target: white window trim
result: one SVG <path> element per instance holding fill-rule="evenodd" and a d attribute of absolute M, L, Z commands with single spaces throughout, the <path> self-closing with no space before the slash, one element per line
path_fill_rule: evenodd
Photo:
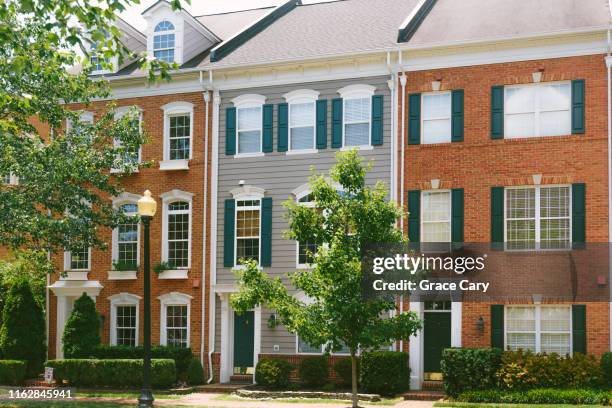
<path fill-rule="evenodd" d="M 176 292 L 171 292 L 157 297 L 160 302 L 160 345 L 167 346 L 167 329 L 166 325 L 167 309 L 168 306 L 187 306 L 187 347 L 190 347 L 191 307 L 191 301 L 193 297 L 187 294 Z"/>
<path fill-rule="evenodd" d="M 298 205 L 311 208 L 315 208 L 315 202 L 300 202 L 299 200 L 304 197 L 311 193 L 310 188 L 304 188 L 301 186 L 294 190 L 295 201 Z M 314 264 L 303 264 L 299 262 L 299 256 L 300 242 L 296 240 L 296 269 L 310 269 L 316 265 Z M 308 186 L 307 184 L 304 186 Z"/>
<path fill-rule="evenodd" d="M 193 133 L 194 125 L 194 106 L 191 102 L 177 101 L 160 106 L 164 113 L 164 133 L 163 156 L 163 161 L 160 162 L 160 170 L 185 170 L 189 168 L 188 163 L 193 157 L 194 146 L 193 145 L 194 137 Z M 170 160 L 170 118 L 173 116 L 181 116 L 183 115 L 189 115 L 190 119 L 190 133 L 189 142 L 190 144 L 189 159 L 180 159 Z"/>
<path fill-rule="evenodd" d="M 246 94 L 233 98 L 231 101 L 236 110 L 236 151 L 235 158 L 260 157 L 264 156 L 263 149 L 263 106 L 266 101 L 266 97 L 258 94 Z M 254 108 L 256 107 L 261 109 L 261 117 L 259 129 L 244 129 L 247 131 L 259 130 L 260 134 L 259 152 L 239 153 L 239 143 L 240 139 L 239 135 L 240 129 L 238 125 L 239 121 L 239 109 Z"/>
<path fill-rule="evenodd" d="M 136 310 L 135 333 L 135 345 L 139 345 L 139 302 L 141 297 L 136 295 L 123 292 L 107 297 L 110 302 L 110 345 L 117 345 L 117 329 L 116 325 L 117 309 L 118 306 L 135 306 Z"/>
<path fill-rule="evenodd" d="M 18 178 L 19 180 L 18 176 L 15 175 L 11 172 L 10 171 L 8 175 L 9 181 L 8 183 L 3 183 L 6 185 L 18 185 L 19 183 Z"/>
<path fill-rule="evenodd" d="M 142 116 L 143 112 L 141 108 L 137 106 L 122 106 L 115 109 L 114 116 L 115 121 L 120 120 L 124 116 L 134 107 L 138 112 L 138 116 L 139 130 L 142 131 Z M 142 161 L 142 146 L 140 146 L 138 151 L 138 155 L 137 162 L 139 165 Z M 120 143 L 118 140 L 114 139 L 112 144 L 116 147 L 120 147 Z M 119 169 L 110 169 L 111 173 L 119 173 L 122 171 Z M 136 167 L 131 171 L 135 173 L 139 172 L 138 167 Z"/>
<path fill-rule="evenodd" d="M 80 122 L 87 123 L 91 125 L 95 124 L 94 123 L 94 113 L 90 111 L 82 111 L 79 117 Z M 66 119 L 66 131 L 69 131 L 72 127 L 72 121 L 68 119 Z"/>
<path fill-rule="evenodd" d="M 319 151 L 316 147 L 316 115 L 317 117 L 316 108 L 316 102 L 319 98 L 320 93 L 317 91 L 306 89 L 298 89 L 285 94 L 284 97 L 288 105 L 288 149 L 285 155 L 302 154 L 309 154 L 316 153 Z M 313 108 L 312 123 L 313 134 L 312 137 L 312 148 L 304 149 L 293 149 L 291 145 L 292 140 L 291 135 L 292 124 L 291 123 L 291 113 L 292 105 L 297 104 L 307 104 L 305 103 L 312 104 Z"/>
<path fill-rule="evenodd" d="M 147 53 L 152 59 L 154 55 L 154 37 L 156 33 L 154 31 L 155 27 L 165 19 L 174 25 L 174 31 L 169 31 L 159 32 L 159 34 L 175 33 L 174 60 L 180 66 L 184 61 L 183 49 L 184 35 L 184 18 L 167 7 L 163 9 L 157 9 L 142 15 L 148 21 L 146 33 L 147 41 Z"/>
<path fill-rule="evenodd" d="M 341 150 L 350 150 L 356 148 L 360 150 L 372 150 L 373 148 L 371 141 L 371 134 L 372 120 L 371 105 L 370 107 L 368 121 L 368 143 L 363 145 L 347 146 L 345 138 L 346 134 L 345 130 L 347 124 L 358 123 L 365 123 L 364 121 L 354 122 L 347 122 L 345 118 L 346 112 L 346 104 L 347 100 L 369 98 L 371 103 L 371 99 L 375 92 L 376 87 L 364 84 L 352 84 L 344 87 L 338 90 L 343 102 L 342 133 L 342 146 Z"/>
<path fill-rule="evenodd" d="M 504 246 L 506 251 L 516 252 L 533 251 L 566 251 L 572 247 L 572 189 L 570 184 L 548 184 L 545 185 L 508 186 L 504 188 Z M 555 187 L 564 187 L 568 188 L 569 194 L 568 212 L 569 216 L 569 227 L 568 231 L 569 237 L 569 242 L 567 248 L 540 248 L 540 224 L 541 220 L 540 213 L 540 192 L 541 188 L 553 188 Z M 529 189 L 527 188 L 535 189 L 535 213 L 534 217 L 535 221 L 535 248 L 531 249 L 526 248 L 516 249 L 508 248 L 508 235 L 507 194 L 508 190 L 517 189 Z"/>
<path fill-rule="evenodd" d="M 71 251 L 64 251 L 64 271 L 67 272 L 90 272 L 91 270 L 91 261 L 92 261 L 91 257 L 92 253 L 91 248 L 90 246 L 88 249 L 88 264 L 87 268 L 81 269 L 72 269 L 71 266 Z"/>
<path fill-rule="evenodd" d="M 541 135 L 540 120 L 540 113 L 543 112 L 540 108 L 540 100 L 539 93 L 536 91 L 534 111 L 534 123 L 535 127 L 533 135 L 507 136 L 507 116 L 512 115 L 508 113 L 506 109 L 504 109 L 504 139 L 520 139 L 536 137 L 554 137 L 571 135 L 571 121 L 572 109 L 571 100 L 572 96 L 571 81 L 551 81 L 549 82 L 530 83 L 510 85 L 504 86 L 504 106 L 506 106 L 508 88 L 509 89 L 531 87 L 540 87 L 548 85 L 563 84 L 569 85 L 570 93 L 570 102 L 568 110 L 570 119 L 570 128 L 568 134 L 552 135 Z"/>
<path fill-rule="evenodd" d="M 138 195 L 126 192 L 124 192 L 113 200 L 113 208 L 118 209 L 125 204 L 136 204 L 141 197 Z M 118 237 L 118 228 L 114 228 L 112 231 L 112 257 L 111 262 L 117 261 L 119 252 L 118 247 L 119 242 Z M 136 271 L 113 271 L 111 263 L 111 269 L 109 272 L 109 276 L 113 275 L 114 279 L 117 279 L 116 275 L 126 274 L 127 275 L 134 275 L 132 279 L 136 279 Z M 137 265 L 140 265 L 140 224 L 138 221 L 137 234 L 138 234 L 137 241 Z M 128 273 L 130 272 L 135 272 L 132 274 Z"/>
<path fill-rule="evenodd" d="M 192 236 L 193 214 L 193 193 L 191 193 L 179 190 L 172 190 L 162 194 L 160 196 L 162 199 L 162 261 L 167 262 L 168 260 L 168 252 L 169 248 L 168 243 L 168 216 L 169 214 L 168 205 L 177 201 L 185 201 L 189 203 L 189 229 L 188 252 L 188 266 L 185 268 L 177 268 L 176 271 L 186 270 L 190 270 L 191 266 L 192 244 L 193 234 Z M 168 273 L 172 271 L 164 271 Z"/>
<path fill-rule="evenodd" d="M 434 92 L 421 93 L 421 106 L 424 107 L 424 98 L 429 95 L 440 95 L 447 94 L 451 98 L 450 109 L 448 113 L 448 116 L 431 118 L 425 119 L 424 110 L 421 108 L 420 122 L 421 136 L 422 144 L 443 144 L 452 142 L 452 98 L 451 91 L 434 91 Z M 427 142 L 425 136 L 425 129 L 424 125 L 425 121 L 438 120 L 443 120 L 448 119 L 451 123 L 449 130 L 448 140 L 443 142 Z"/>
<path fill-rule="evenodd" d="M 421 236 L 423 235 L 424 225 L 429 222 L 425 221 L 423 215 L 425 210 L 424 196 L 427 193 L 447 193 L 449 197 L 449 206 L 448 221 L 450 229 L 449 238 L 448 242 L 450 243 L 452 240 L 452 203 L 451 190 L 447 189 L 434 189 L 430 190 L 425 190 L 421 191 L 420 204 L 420 226 Z M 430 221 L 432 223 L 441 222 L 443 221 Z M 421 239 L 422 244 L 426 242 Z"/>
<path fill-rule="evenodd" d="M 551 307 L 557 308 L 562 307 L 569 309 L 569 345 L 570 355 L 573 355 L 573 338 L 572 334 L 573 330 L 573 321 L 571 313 L 571 304 L 547 304 L 541 305 L 537 304 L 517 305 L 504 305 L 504 350 L 506 350 L 508 346 L 507 342 L 508 326 L 507 319 L 508 321 L 508 314 L 507 310 L 509 307 L 522 308 L 535 308 L 535 327 L 534 331 L 535 335 L 535 352 L 537 353 L 541 352 L 541 335 L 544 333 L 567 333 L 565 332 L 541 332 L 541 312 L 542 308 Z M 512 333 L 521 333 L 521 331 L 509 331 Z M 532 333 L 531 331 L 522 331 L 525 333 Z"/>
<path fill-rule="evenodd" d="M 100 70 L 95 69 L 95 67 L 91 70 L 91 75 L 102 75 L 117 72 L 119 66 L 118 61 L 119 60 L 118 56 L 114 56 L 109 59 L 109 64 L 112 65 L 112 69 L 105 68 Z M 90 55 L 96 51 L 94 47 L 94 42 L 90 39 L 88 42 L 89 45 L 88 48 Z"/>
<path fill-rule="evenodd" d="M 259 260 L 261 260 L 261 230 L 262 214 L 261 201 L 265 195 L 265 189 L 258 187 L 249 185 L 245 185 L 231 190 L 230 192 L 236 203 L 234 218 L 236 220 L 234 228 L 234 269 L 240 270 L 244 269 L 244 265 L 240 265 L 236 263 L 237 249 L 237 224 L 238 208 L 237 201 L 259 200 L 260 222 L 260 226 L 259 231 L 260 231 L 259 254 Z M 258 267 L 260 267 L 260 262 L 258 262 Z"/>

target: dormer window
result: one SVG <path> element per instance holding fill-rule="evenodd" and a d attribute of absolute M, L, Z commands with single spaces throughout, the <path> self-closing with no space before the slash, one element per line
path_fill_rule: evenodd
<path fill-rule="evenodd" d="M 172 64 L 175 60 L 175 38 L 176 40 L 175 26 L 170 22 L 166 20 L 163 20 L 154 27 L 153 50 L 155 58 Z"/>

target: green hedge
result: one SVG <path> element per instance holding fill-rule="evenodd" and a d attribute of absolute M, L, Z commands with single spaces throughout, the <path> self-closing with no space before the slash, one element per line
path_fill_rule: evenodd
<path fill-rule="evenodd" d="M 328 362 L 326 357 L 322 356 L 315 357 L 309 357 L 302 360 L 299 369 L 300 380 L 306 385 L 312 387 L 319 387 L 327 383 L 328 377 Z"/>
<path fill-rule="evenodd" d="M 193 358 L 190 362 L 187 372 L 187 383 L 190 385 L 200 385 L 204 383 L 204 371 L 201 363 L 199 359 Z"/>
<path fill-rule="evenodd" d="M 255 372 L 255 377 L 257 384 L 274 388 L 285 388 L 289 386 L 290 380 L 290 374 L 293 368 L 291 364 L 285 360 L 264 358 L 258 361 Z"/>
<path fill-rule="evenodd" d="M 94 359 L 66 359 L 64 360 L 51 360 L 46 362 L 44 366 L 54 368 L 54 378 L 60 381 L 67 380 L 71 386 L 116 387 L 124 388 L 131 387 L 138 387 L 142 385 L 143 360 L 137 359 L 108 359 L 104 360 Z M 177 381 L 175 360 L 167 359 L 153 359 L 151 373 L 151 385 L 156 388 L 168 388 Z"/>
<path fill-rule="evenodd" d="M 602 355 L 600 362 L 600 366 L 606 382 L 608 386 L 612 386 L 612 352 L 607 352 Z"/>
<path fill-rule="evenodd" d="M 0 385 L 17 385 L 22 383 L 25 378 L 26 374 L 27 366 L 27 362 L 22 360 L 0 360 Z"/>
<path fill-rule="evenodd" d="M 164 346 L 155 346 L 151 348 L 151 356 L 155 359 L 171 359 L 175 361 L 177 371 L 179 378 L 185 377 L 190 363 L 193 358 L 193 354 L 191 348 L 183 348 Z M 144 355 L 144 351 L 142 346 L 120 346 L 100 345 L 93 350 L 90 357 L 96 359 L 141 359 Z"/>
<path fill-rule="evenodd" d="M 343 358 L 338 360 L 337 360 L 333 367 L 334 370 L 340 379 L 342 385 L 346 386 L 350 386 L 352 383 L 352 365 L 351 358 Z M 359 359 L 357 359 L 357 379 L 359 379 Z"/>
<path fill-rule="evenodd" d="M 612 393 L 607 391 L 603 391 L 584 389 L 562 389 L 541 388 L 524 391 L 503 391 L 495 389 L 491 390 L 481 390 L 467 391 L 459 395 L 456 399 L 457 401 L 473 403 L 523 404 L 561 404 L 584 405 L 608 405 L 612 399 Z"/>
<path fill-rule="evenodd" d="M 360 360 L 360 384 L 364 391 L 370 393 L 375 393 L 387 396 L 394 395 L 409 389 L 410 377 L 410 372 L 408 354 L 403 352 L 385 351 L 363 353 Z"/>
<path fill-rule="evenodd" d="M 464 391 L 492 388 L 497 385 L 496 371 L 500 368 L 502 351 L 500 349 L 480 348 L 450 348 L 444 350 L 442 354 L 441 369 L 443 375 L 445 392 L 450 396 L 456 396 Z"/>

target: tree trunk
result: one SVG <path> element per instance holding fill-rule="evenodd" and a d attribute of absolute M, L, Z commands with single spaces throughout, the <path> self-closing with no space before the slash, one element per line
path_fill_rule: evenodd
<path fill-rule="evenodd" d="M 355 351 L 351 349 L 352 379 L 352 408 L 358 408 L 358 390 L 357 367 L 357 360 Z"/>

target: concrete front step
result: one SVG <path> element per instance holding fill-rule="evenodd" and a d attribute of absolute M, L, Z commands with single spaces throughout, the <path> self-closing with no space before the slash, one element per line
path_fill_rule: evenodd
<path fill-rule="evenodd" d="M 441 391 L 425 390 L 420 390 L 418 391 L 410 391 L 402 395 L 404 400 L 423 401 L 436 401 L 440 399 L 444 398 L 445 394 Z"/>
<path fill-rule="evenodd" d="M 252 384 L 253 382 L 253 375 L 249 374 L 244 374 L 246 375 L 234 375 L 230 376 L 230 383 L 235 384 Z"/>
<path fill-rule="evenodd" d="M 441 381 L 425 380 L 427 381 L 423 381 L 422 385 L 422 389 L 425 390 L 443 390 L 443 382 Z"/>

